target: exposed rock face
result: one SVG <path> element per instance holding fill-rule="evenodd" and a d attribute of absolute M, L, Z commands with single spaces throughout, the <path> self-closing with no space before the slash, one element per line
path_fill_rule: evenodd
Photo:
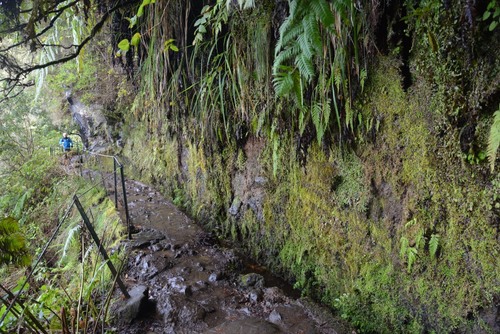
<path fill-rule="evenodd" d="M 262 166 L 258 159 L 265 145 L 265 141 L 255 138 L 251 138 L 246 143 L 244 147 L 245 162 L 244 169 L 236 171 L 232 183 L 232 188 L 234 192 L 234 198 L 233 203 L 228 212 L 233 216 L 240 217 L 245 210 L 249 208 L 253 211 L 258 220 L 263 221 L 262 205 L 265 192 L 264 186 L 268 180 L 264 177 Z"/>
<path fill-rule="evenodd" d="M 91 150 L 95 152 L 107 148 L 112 139 L 109 132 L 107 123 L 102 111 L 102 106 L 97 105 L 87 106 L 72 95 L 71 91 L 66 91 L 66 98 L 69 104 L 69 108 L 73 119 L 78 126 L 81 138 L 85 149 Z"/>

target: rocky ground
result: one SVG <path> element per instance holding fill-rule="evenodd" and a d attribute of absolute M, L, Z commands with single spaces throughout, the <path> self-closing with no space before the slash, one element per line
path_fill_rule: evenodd
<path fill-rule="evenodd" d="M 128 262 L 122 277 L 130 293 L 144 295 L 137 313 L 123 306 L 127 301 L 116 302 L 112 309 L 115 319 L 115 330 L 120 333 L 225 333 L 229 334 L 306 333 L 352 333 L 341 321 L 333 317 L 327 310 L 304 298 L 284 282 L 268 273 L 264 268 L 244 262 L 233 250 L 219 245 L 212 236 L 204 231 L 152 188 L 138 182 L 128 181 L 127 190 L 131 219 L 138 232 L 133 234 L 132 240 L 125 243 L 129 251 Z"/>

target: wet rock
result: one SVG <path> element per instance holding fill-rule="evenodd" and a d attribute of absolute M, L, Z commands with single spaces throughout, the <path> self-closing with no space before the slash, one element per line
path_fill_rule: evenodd
<path fill-rule="evenodd" d="M 133 248 L 144 248 L 159 242 L 161 240 L 165 239 L 165 235 L 164 235 L 158 231 L 154 230 L 143 230 L 136 234 L 135 234 L 133 239 L 129 241 L 129 246 Z"/>
<path fill-rule="evenodd" d="M 254 273 L 248 273 L 250 274 L 240 275 L 239 280 L 239 285 L 244 288 L 254 287 L 257 288 L 263 288 L 264 286 L 264 279 L 262 275 Z"/>
<path fill-rule="evenodd" d="M 245 318 L 247 319 L 242 319 L 224 323 L 218 326 L 207 331 L 203 332 L 203 334 L 274 334 L 283 333 L 278 326 L 267 321 L 261 319 L 253 318 Z"/>
<path fill-rule="evenodd" d="M 256 184 L 261 185 L 265 185 L 267 183 L 268 179 L 266 177 L 258 176 L 254 179 L 254 180 Z"/>
<path fill-rule="evenodd" d="M 153 252 L 157 252 L 162 250 L 163 249 L 161 244 L 155 244 L 149 247 L 149 249 Z"/>
<path fill-rule="evenodd" d="M 209 282 L 213 282 L 212 283 L 217 281 L 221 279 L 221 274 L 217 272 L 213 272 L 215 273 L 210 274 L 209 279 L 208 277 Z"/>
<path fill-rule="evenodd" d="M 167 283 L 171 290 L 176 292 L 183 293 L 185 293 L 184 292 L 186 288 L 186 284 L 184 284 L 184 280 L 185 281 L 183 277 L 172 277 L 167 280 Z"/>
<path fill-rule="evenodd" d="M 208 287 L 208 283 L 204 281 L 197 281 L 194 286 L 193 288 L 193 292 L 198 291 L 205 291 Z"/>
<path fill-rule="evenodd" d="M 117 305 L 115 305 L 116 309 L 114 313 L 116 317 L 116 322 L 121 324 L 128 323 L 135 319 L 143 307 L 147 304 L 148 296 L 148 290 L 146 286 L 140 285 L 136 286 L 129 291 L 130 298 L 125 300 Z"/>
<path fill-rule="evenodd" d="M 255 304 L 262 300 L 262 297 L 263 293 L 261 289 L 254 289 L 249 292 L 249 301 Z"/>
<path fill-rule="evenodd" d="M 134 262 L 135 266 L 138 266 L 139 265 L 144 254 L 143 253 L 139 253 L 135 258 Z"/>
<path fill-rule="evenodd" d="M 190 302 L 184 305 L 179 312 L 178 318 L 179 322 L 187 324 L 200 321 L 203 320 L 206 314 L 204 308 L 197 304 Z"/>
<path fill-rule="evenodd" d="M 176 314 L 175 310 L 177 309 L 177 306 L 175 302 L 171 297 L 171 296 L 166 294 L 162 294 L 158 296 L 157 307 L 157 312 L 163 319 L 164 325 L 168 326 L 169 323 L 174 323 L 176 320 Z"/>
<path fill-rule="evenodd" d="M 269 317 L 269 321 L 275 324 L 279 324 L 280 323 L 282 319 L 280 313 L 275 310 L 274 310 L 270 313 Z"/>
<path fill-rule="evenodd" d="M 271 312 L 270 318 L 273 313 L 275 313 L 273 317 L 276 321 L 279 315 L 281 328 L 287 333 L 293 334 L 297 333 L 304 334 L 316 334 L 317 331 L 314 325 L 309 319 L 309 318 L 302 306 L 296 305 L 281 305 Z M 329 333 L 333 334 L 337 332 L 334 331 Z"/>
<path fill-rule="evenodd" d="M 239 311 L 244 314 L 248 316 L 252 315 L 251 314 L 251 312 L 248 307 L 245 307 L 239 310 Z"/>
<path fill-rule="evenodd" d="M 242 202 L 240 198 L 239 197 L 235 197 L 233 200 L 232 204 L 228 211 L 231 215 L 235 216 L 237 215 L 242 204 Z"/>
<path fill-rule="evenodd" d="M 193 292 L 191 286 L 187 285 L 188 286 L 184 286 L 180 289 L 179 293 L 180 292 L 185 295 L 187 296 L 191 296 Z"/>
<path fill-rule="evenodd" d="M 266 302 L 275 303 L 280 303 L 284 301 L 284 296 L 283 292 L 280 288 L 276 287 L 272 287 L 264 289 L 264 300 L 266 300 Z"/>

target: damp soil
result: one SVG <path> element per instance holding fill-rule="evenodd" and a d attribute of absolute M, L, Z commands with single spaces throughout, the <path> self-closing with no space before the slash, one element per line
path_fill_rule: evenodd
<path fill-rule="evenodd" d="M 274 276 L 264 267 L 243 259 L 236 251 L 219 243 L 214 236 L 206 232 L 151 187 L 136 181 L 127 181 L 127 192 L 129 212 L 134 229 L 131 240 L 124 241 L 124 245 L 128 251 L 128 259 L 122 275 L 125 284 L 129 290 L 137 286 L 145 286 L 147 290 L 147 299 L 134 319 L 114 319 L 114 330 L 119 333 L 213 333 L 240 334 L 295 333 L 354 333 L 340 319 L 336 318 L 326 309 L 306 298 L 301 298 L 299 293 L 284 281 Z"/>

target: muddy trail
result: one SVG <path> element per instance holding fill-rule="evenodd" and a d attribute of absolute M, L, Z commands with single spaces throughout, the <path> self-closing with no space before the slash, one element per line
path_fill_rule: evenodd
<path fill-rule="evenodd" d="M 235 251 L 218 244 L 216 239 L 197 225 L 153 188 L 137 181 L 126 181 L 130 217 L 135 228 L 132 240 L 124 242 L 128 255 L 127 263 L 122 273 L 122 278 L 131 294 L 141 294 L 141 301 L 134 311 L 119 306 L 123 301 L 113 306 L 114 328 L 118 333 L 207 333 L 245 334 L 296 333 L 353 333 L 341 321 L 333 317 L 329 311 L 304 298 L 283 281 L 269 274 L 264 268 L 244 262 Z"/>

